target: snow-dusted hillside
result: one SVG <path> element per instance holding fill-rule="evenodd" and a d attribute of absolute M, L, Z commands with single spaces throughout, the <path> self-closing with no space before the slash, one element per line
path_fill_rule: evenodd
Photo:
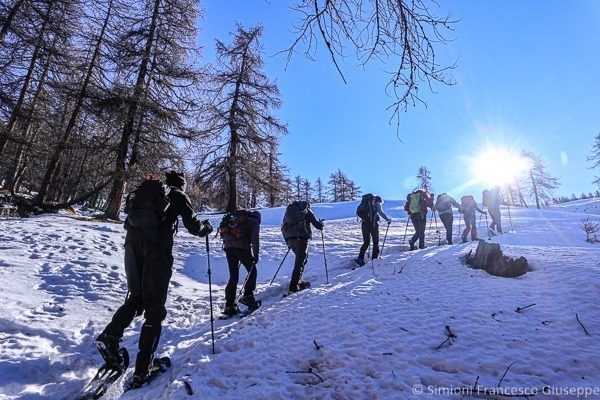
<path fill-rule="evenodd" d="M 583 205 L 564 205 L 574 212 L 514 208 L 502 210 L 505 229 L 515 231 L 493 238 L 510 257 L 525 256 L 535 270 L 515 279 L 493 277 L 464 265 L 461 259 L 476 243 L 439 247 L 434 219 L 428 226 L 427 249 L 405 253 L 406 214 L 402 210 L 403 201 L 387 201 L 382 208 L 393 218 L 381 259 L 352 271 L 361 242 L 359 226 L 354 215 L 357 202 L 312 205 L 317 217 L 325 219 L 324 242 L 327 250 L 328 284 L 319 231 L 315 234 L 305 275 L 312 288 L 284 299 L 293 262 L 290 254 L 272 286 L 268 286 L 287 250 L 279 230 L 284 208 L 262 210 L 261 251 L 257 297 L 263 300 L 263 308 L 244 320 L 214 321 L 216 354 L 212 355 L 206 244 L 181 229 L 175 240 L 175 267 L 167 307 L 169 312 L 159 347 L 161 355 L 169 355 L 174 364 L 171 370 L 143 389 L 122 394 L 122 381 L 105 398 L 142 399 L 453 399 L 464 398 L 449 391 L 458 388 L 500 389 L 519 395 L 549 387 L 535 399 L 576 398 L 576 391 L 595 390 L 595 397 L 600 399 L 600 314 L 597 299 L 600 288 L 600 246 L 586 243 L 583 231 L 578 226 L 584 208 L 592 220 L 600 222 L 598 199 Z M 30 219 L 0 219 L 0 273 L 2 314 L 0 318 L 0 399 L 72 399 L 92 377 L 101 360 L 92 342 L 127 295 L 122 263 L 124 231 L 120 225 L 61 215 L 43 215 Z M 218 237 L 210 236 L 210 257 L 215 315 L 223 304 L 227 268 Z M 123 344 L 135 356 L 141 319 L 125 335 Z M 446 326 L 457 336 L 448 341 Z M 218 216 L 209 217 L 218 225 Z M 484 238 L 485 221 L 480 226 Z"/>

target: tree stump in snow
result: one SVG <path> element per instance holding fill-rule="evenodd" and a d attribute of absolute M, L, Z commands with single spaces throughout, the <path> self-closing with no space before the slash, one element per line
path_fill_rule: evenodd
<path fill-rule="evenodd" d="M 491 275 L 503 277 L 517 277 L 523 275 L 530 270 L 526 258 L 520 257 L 516 260 L 503 255 L 499 244 L 495 243 L 489 243 L 484 240 L 480 240 L 476 250 L 475 257 L 471 257 L 471 250 L 467 256 L 466 262 L 472 269 L 483 269 Z"/>

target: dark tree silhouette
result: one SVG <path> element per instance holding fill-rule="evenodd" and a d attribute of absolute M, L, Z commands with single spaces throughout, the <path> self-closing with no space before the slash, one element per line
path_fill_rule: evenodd
<path fill-rule="evenodd" d="M 206 127 L 204 133 L 210 143 L 202 150 L 203 154 L 199 178 L 207 189 L 225 190 L 226 212 L 238 209 L 240 185 L 243 178 L 247 184 L 250 179 L 268 186 L 269 174 L 269 166 L 275 167 L 281 165 L 273 159 L 278 156 L 272 149 L 278 138 L 287 133 L 287 128 L 275 118 L 271 111 L 281 106 L 278 87 L 270 81 L 263 71 L 262 48 L 259 41 L 263 31 L 262 25 L 246 29 L 238 24 L 232 43 L 228 45 L 218 40 L 216 45 L 218 64 L 217 69 L 212 75 L 208 91 L 211 103 L 201 123 Z M 262 162 L 270 159 L 272 163 Z"/>

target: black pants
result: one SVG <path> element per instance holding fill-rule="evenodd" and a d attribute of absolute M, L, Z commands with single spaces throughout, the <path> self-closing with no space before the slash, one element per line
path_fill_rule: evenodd
<path fill-rule="evenodd" d="M 250 250 L 238 248 L 225 248 L 225 252 L 229 270 L 230 277 L 225 289 L 226 307 L 230 307 L 236 305 L 236 297 L 237 285 L 239 281 L 239 263 L 241 263 L 249 273 L 249 275 L 244 288 L 244 296 L 252 295 L 256 287 L 257 277 L 257 268 L 253 264 L 253 258 Z"/>
<path fill-rule="evenodd" d="M 375 259 L 378 258 L 380 250 L 379 247 L 379 226 L 377 222 L 374 223 L 370 221 L 362 221 L 361 226 L 362 233 L 363 239 L 363 243 L 360 249 L 359 257 L 362 261 L 369 246 L 372 238 L 373 246 L 371 259 Z"/>
<path fill-rule="evenodd" d="M 446 232 L 446 240 L 448 244 L 452 244 L 453 232 L 452 233 L 453 227 L 453 213 L 442 213 L 444 214 L 439 214 L 441 220 L 445 228 Z"/>
<path fill-rule="evenodd" d="M 125 329 L 129 326 L 135 317 L 144 313 L 145 322 L 141 330 L 134 374 L 141 376 L 145 375 L 152 361 L 153 353 L 156 351 L 162 330 L 161 323 L 166 317 L 167 312 L 165 306 L 170 279 L 172 275 L 172 268 L 173 262 L 172 249 L 164 246 L 157 245 L 149 241 L 132 241 L 125 244 L 125 266 L 129 295 L 125 302 L 115 313 L 112 320 L 103 331 L 118 338 L 122 337 Z"/>
<path fill-rule="evenodd" d="M 106 327 L 105 332 L 121 339 L 125 330 L 131 323 L 135 317 L 144 314 L 144 318 L 152 324 L 159 325 L 166 317 L 167 312 L 165 306 L 170 279 L 172 275 L 173 259 L 171 249 L 148 241 L 133 241 L 125 244 L 125 266 L 129 295 L 123 305 L 116 311 L 110 324 Z"/>
<path fill-rule="evenodd" d="M 299 290 L 298 285 L 302 280 L 303 275 L 304 271 L 308 258 L 308 246 L 309 242 L 308 238 L 289 238 L 287 241 L 288 246 L 289 246 L 295 255 L 295 259 L 294 266 L 291 278 L 289 287 L 289 291 L 295 292 Z"/>
<path fill-rule="evenodd" d="M 427 220 L 426 215 L 419 213 L 414 213 L 410 216 L 412 224 L 415 230 L 415 234 L 411 237 L 410 243 L 415 244 L 418 239 L 419 242 L 419 248 L 424 248 L 425 244 L 425 232 Z"/>

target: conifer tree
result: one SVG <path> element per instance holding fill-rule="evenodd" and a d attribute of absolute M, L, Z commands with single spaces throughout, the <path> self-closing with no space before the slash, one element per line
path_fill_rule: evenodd
<path fill-rule="evenodd" d="M 431 176 L 430 172 L 426 166 L 421 166 L 418 171 L 417 178 L 418 182 L 417 189 L 423 189 L 429 193 L 430 193 L 434 190 L 433 189 L 431 181 Z"/>
<path fill-rule="evenodd" d="M 287 134 L 287 128 L 275 118 L 271 111 L 280 107 L 279 90 L 276 84 L 270 81 L 263 71 L 264 65 L 260 40 L 263 30 L 262 25 L 246 29 L 239 24 L 230 45 L 217 40 L 217 51 L 218 67 L 212 74 L 208 92 L 212 102 L 203 119 L 204 135 L 210 144 L 203 149 L 203 162 L 198 175 L 206 188 L 216 185 L 225 189 L 226 211 L 238 210 L 239 192 L 243 176 L 262 182 L 268 181 L 268 168 L 258 168 L 253 161 L 257 159 L 265 160 L 278 156 L 271 151 L 273 144 L 283 135 Z"/>

